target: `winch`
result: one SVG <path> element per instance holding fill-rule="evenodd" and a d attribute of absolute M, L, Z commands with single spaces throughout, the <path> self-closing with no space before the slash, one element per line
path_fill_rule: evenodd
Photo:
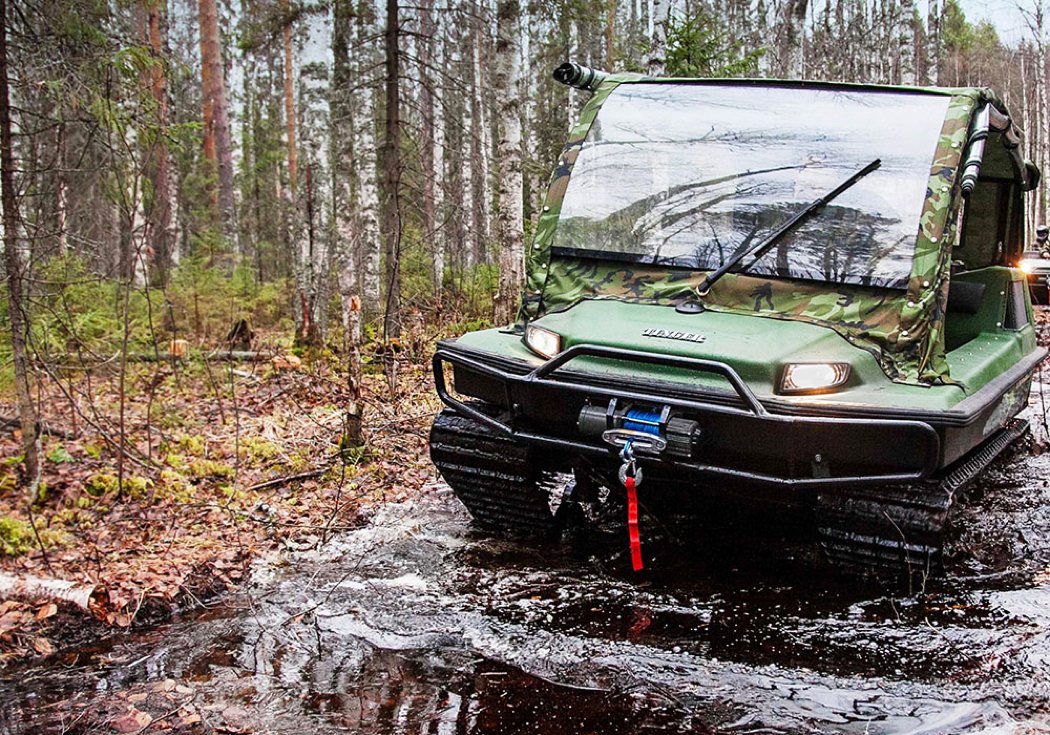
<path fill-rule="evenodd" d="M 697 421 L 674 414 L 669 406 L 656 407 L 620 401 L 613 397 L 605 407 L 585 405 L 578 415 L 577 426 L 583 436 L 601 437 L 605 442 L 617 447 L 623 447 L 630 442 L 634 451 L 643 454 L 657 455 L 664 453 L 679 457 L 691 458 L 700 437 L 700 426 Z"/>

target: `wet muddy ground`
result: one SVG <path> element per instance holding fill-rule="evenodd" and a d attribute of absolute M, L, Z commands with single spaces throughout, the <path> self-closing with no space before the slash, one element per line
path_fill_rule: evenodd
<path fill-rule="evenodd" d="M 974 490 L 951 545 L 950 580 L 897 587 L 834 574 L 824 565 L 795 519 L 779 513 L 688 518 L 678 539 L 642 537 L 652 561 L 644 574 L 632 575 L 623 549 L 576 537 L 540 548 L 482 537 L 447 489 L 437 485 L 416 501 L 382 506 L 368 525 L 315 551 L 295 553 L 261 565 L 244 594 L 165 625 L 57 654 L 42 664 L 0 672 L 0 733 L 140 731 L 320 733 L 351 730 L 360 733 L 951 733 L 1050 732 L 1050 457 L 1022 454 L 996 465 Z"/>

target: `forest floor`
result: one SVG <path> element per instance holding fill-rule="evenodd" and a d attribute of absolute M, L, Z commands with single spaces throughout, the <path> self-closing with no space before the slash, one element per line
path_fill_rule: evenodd
<path fill-rule="evenodd" d="M 54 380 L 40 380 L 38 400 L 45 428 L 43 490 L 32 504 L 18 484 L 20 436 L 9 423 L 0 438 L 0 577 L 69 580 L 92 595 L 86 609 L 69 603 L 0 601 L 0 663 L 49 654 L 58 646 L 99 635 L 108 628 L 148 624 L 240 584 L 248 575 L 249 562 L 263 554 L 322 546 L 334 535 L 364 523 L 374 504 L 410 497 L 436 478 L 426 450 L 428 427 L 438 405 L 425 359 L 435 336 L 431 335 L 402 357 L 397 399 L 392 401 L 379 358 L 366 371 L 364 386 L 366 450 L 339 451 L 348 392 L 340 358 L 329 353 L 306 357 L 293 369 L 278 369 L 273 362 L 208 362 L 197 358 L 181 362 L 129 363 L 123 382 L 116 367 L 69 373 L 60 387 Z M 14 416 L 14 407 L 9 400 L 0 402 L 0 415 Z M 117 449 L 122 431 L 127 440 L 122 464 Z M 120 424 L 122 381 L 125 387 L 123 431 Z"/>

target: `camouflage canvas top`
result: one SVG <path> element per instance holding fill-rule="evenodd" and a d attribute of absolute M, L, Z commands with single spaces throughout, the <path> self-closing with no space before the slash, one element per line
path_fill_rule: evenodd
<path fill-rule="evenodd" d="M 991 91 L 980 89 L 927 90 L 943 101 L 944 115 L 928 144 L 932 156 L 925 182 L 925 198 L 913 208 L 918 218 L 898 240 L 906 240 L 908 261 L 892 260 L 878 263 L 871 274 L 858 274 L 843 266 L 835 278 L 818 279 L 797 277 L 791 269 L 775 275 L 769 269 L 727 274 L 701 299 L 708 309 L 776 319 L 800 320 L 825 326 L 874 355 L 888 376 L 899 382 L 919 384 L 951 382 L 945 359 L 943 325 L 959 195 L 958 186 L 971 120 L 976 110 L 987 101 L 1005 109 Z M 559 245 L 558 228 L 567 222 L 561 217 L 573 169 L 602 107 L 618 87 L 643 81 L 634 75 L 612 75 L 601 84 L 586 105 L 567 142 L 551 180 L 533 242 L 528 252 L 526 286 L 519 319 L 523 321 L 569 308 L 583 299 L 612 299 L 671 305 L 693 295 L 706 274 L 718 263 L 700 261 L 701 267 L 690 268 L 688 258 L 668 268 L 667 260 L 603 258 L 601 252 L 577 254 Z M 620 249 L 614 235 L 603 230 L 603 247 Z M 789 267 L 790 253 L 779 262 L 782 269 Z M 878 272 L 889 273 L 887 280 L 880 283 Z M 821 85 L 798 85 L 802 89 Z"/>

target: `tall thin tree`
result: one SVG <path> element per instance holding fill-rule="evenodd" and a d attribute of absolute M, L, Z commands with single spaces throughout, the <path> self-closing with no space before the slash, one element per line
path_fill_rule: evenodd
<path fill-rule="evenodd" d="M 351 0 L 335 0 L 332 7 L 332 37 L 333 73 L 330 94 L 331 103 L 332 196 L 337 252 L 337 276 L 339 285 L 344 344 L 347 363 L 349 398 L 346 408 L 344 432 L 344 444 L 357 447 L 363 445 L 361 388 L 362 370 L 359 345 L 361 336 L 361 312 L 359 263 L 357 256 L 357 240 L 351 186 L 354 174 L 352 91 L 353 77 L 349 49 L 353 33 L 352 23 L 354 14 Z"/>
<path fill-rule="evenodd" d="M 397 391 L 397 362 L 393 353 L 394 345 L 401 335 L 401 216 L 400 183 L 401 171 L 400 63 L 399 41 L 401 36 L 398 0 L 386 0 L 386 27 L 384 36 L 385 72 L 385 131 L 383 145 L 383 231 L 386 274 L 386 300 L 384 314 L 384 336 L 389 345 L 386 351 L 388 384 L 392 393 Z"/>
<path fill-rule="evenodd" d="M 7 283 L 9 316 L 15 379 L 15 387 L 22 439 L 24 479 L 31 501 L 35 501 L 40 484 L 40 431 L 31 391 L 31 371 L 27 349 L 27 336 L 28 320 L 25 313 L 25 279 L 19 244 L 19 221 L 18 204 L 14 178 L 14 164 L 7 37 L 7 0 L 0 0 L 0 195 L 2 210 L 5 274 Z"/>
<path fill-rule="evenodd" d="M 217 204 L 221 231 L 231 245 L 236 236 L 233 157 L 225 79 L 225 74 L 218 21 L 218 10 L 216 0 L 199 0 L 202 93 L 204 120 L 204 152 L 214 168 L 218 181 L 215 199 Z"/>
<path fill-rule="evenodd" d="M 165 285 L 175 259 L 176 233 L 174 228 L 171 157 L 167 141 L 169 122 L 169 112 L 164 34 L 163 6 L 156 0 L 143 0 L 141 36 L 150 53 L 151 62 L 143 80 L 148 85 L 153 105 L 153 119 L 149 136 L 151 143 L 145 162 L 145 174 L 150 184 L 145 200 L 146 233 L 145 238 L 149 258 L 148 267 L 149 278 L 157 285 Z"/>
<path fill-rule="evenodd" d="M 523 250 L 524 232 L 521 116 L 520 65 L 519 57 L 521 25 L 520 21 L 521 9 L 518 0 L 500 0 L 497 9 L 497 39 L 495 53 L 496 70 L 495 81 L 499 97 L 499 137 L 497 147 L 499 170 L 499 247 L 500 277 L 494 307 L 494 316 L 497 323 L 508 323 L 513 317 L 522 282 L 524 254 Z"/>

